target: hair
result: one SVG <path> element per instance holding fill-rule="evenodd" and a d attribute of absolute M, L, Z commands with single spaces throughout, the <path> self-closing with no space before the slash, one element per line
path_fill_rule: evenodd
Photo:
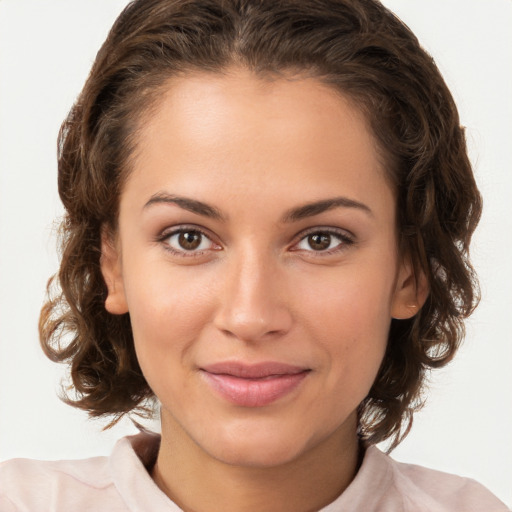
<path fill-rule="evenodd" d="M 481 202 L 467 154 L 464 132 L 452 97 L 436 65 L 407 26 L 375 0 L 138 0 L 131 2 L 116 21 L 98 54 L 82 92 L 61 127 L 58 142 L 58 187 L 66 211 L 61 226 L 61 263 L 59 272 L 48 283 L 48 296 L 40 317 L 40 339 L 46 354 L 54 361 L 69 363 L 73 394 L 64 400 L 96 417 L 109 416 L 113 425 L 125 413 L 149 414 L 153 395 L 137 363 L 129 315 L 110 315 L 104 307 L 107 291 L 100 267 L 102 229 L 115 230 L 120 196 L 137 140 L 137 131 L 145 112 L 158 105 L 159 96 L 169 78 L 195 71 L 222 73 L 233 67 L 244 67 L 259 76 L 311 75 L 351 98 L 367 117 L 397 194 L 399 246 L 428 281 L 430 293 L 422 309 L 410 320 L 392 320 L 385 357 L 370 393 L 359 406 L 359 436 L 366 444 L 389 440 L 392 450 L 410 430 L 414 412 L 424 404 L 423 390 L 430 370 L 444 366 L 453 358 L 465 333 L 463 322 L 478 303 L 478 285 L 468 255 L 470 239 L 481 215 Z"/>

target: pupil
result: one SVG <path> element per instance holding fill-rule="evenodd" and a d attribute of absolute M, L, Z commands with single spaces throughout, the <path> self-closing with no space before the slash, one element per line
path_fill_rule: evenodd
<path fill-rule="evenodd" d="M 179 236 L 179 245 L 184 249 L 189 250 L 193 250 L 198 248 L 201 242 L 201 234 L 197 232 L 182 232 Z"/>
<path fill-rule="evenodd" d="M 318 251 L 327 249 L 330 245 L 331 241 L 331 236 L 327 234 L 314 234 L 308 236 L 308 242 L 311 248 Z"/>

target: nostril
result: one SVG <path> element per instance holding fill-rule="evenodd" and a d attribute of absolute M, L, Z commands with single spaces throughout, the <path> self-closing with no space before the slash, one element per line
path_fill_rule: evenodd
<path fill-rule="evenodd" d="M 227 337 L 231 338 L 236 337 L 234 333 L 227 329 L 220 329 L 223 334 Z"/>
<path fill-rule="evenodd" d="M 249 325 L 245 325 L 231 326 L 230 328 L 217 326 L 224 336 L 228 338 L 235 338 L 241 341 L 251 342 L 265 340 L 263 339 L 275 338 L 283 335 L 287 332 L 288 328 L 276 329 L 278 328 L 269 329 L 265 326 L 259 325 Z"/>

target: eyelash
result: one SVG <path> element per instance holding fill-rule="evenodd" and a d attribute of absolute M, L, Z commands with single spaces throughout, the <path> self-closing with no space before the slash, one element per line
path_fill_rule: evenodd
<path fill-rule="evenodd" d="M 322 228 L 316 227 L 309 230 L 298 235 L 290 250 L 294 252 L 305 252 L 314 257 L 324 257 L 328 255 L 336 254 L 345 250 L 356 243 L 352 235 L 343 230 L 332 228 Z M 210 243 L 218 248 L 212 250 L 221 250 L 221 246 L 212 241 L 212 236 L 197 226 L 181 226 L 179 227 L 164 231 L 156 240 L 164 245 L 164 249 L 179 257 L 197 257 L 212 249 L 196 250 L 176 249 L 170 245 L 169 239 L 174 236 L 186 233 L 193 234 L 198 234 L 202 237 L 210 241 Z M 340 241 L 335 247 L 327 250 L 310 250 L 297 248 L 298 245 L 312 235 L 327 235 L 327 236 L 336 238 Z M 199 243 L 202 244 L 203 240 Z"/>
<path fill-rule="evenodd" d="M 193 234 L 199 234 L 200 236 L 209 240 L 212 245 L 219 247 L 219 249 L 213 249 L 216 250 L 220 250 L 220 246 L 211 240 L 213 237 L 197 226 L 180 226 L 180 227 L 164 231 L 156 240 L 158 242 L 163 243 L 164 249 L 177 256 L 182 257 L 195 257 L 203 255 L 207 251 L 212 249 L 194 250 L 189 250 L 183 249 L 179 250 L 172 247 L 169 242 L 169 239 L 174 236 L 186 233 Z"/>
<path fill-rule="evenodd" d="M 303 251 L 314 257 L 323 257 L 338 254 L 343 251 L 354 245 L 356 242 L 353 235 L 344 230 L 335 228 L 321 227 L 316 227 L 299 234 L 298 237 L 298 242 L 294 243 L 291 250 L 296 251 Z M 302 242 L 312 235 L 326 235 L 338 239 L 339 243 L 332 248 L 327 250 L 320 250 L 316 251 L 312 249 L 308 250 L 303 250 L 299 248 L 295 248 Z"/>

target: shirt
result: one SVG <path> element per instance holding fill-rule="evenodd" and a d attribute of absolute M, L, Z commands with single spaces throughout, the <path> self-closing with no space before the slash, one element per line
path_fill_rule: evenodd
<path fill-rule="evenodd" d="M 153 481 L 146 468 L 152 466 L 158 452 L 160 436 L 146 432 L 123 438 L 117 442 L 110 456 L 71 461 L 38 461 L 26 459 L 15 459 L 0 464 L 0 512 L 181 512 L 179 508 L 163 493 Z M 319 512 L 507 512 L 508 508 L 482 485 L 473 480 L 395 461 L 372 445 L 366 450 L 362 464 L 355 478 L 339 497 Z"/>

